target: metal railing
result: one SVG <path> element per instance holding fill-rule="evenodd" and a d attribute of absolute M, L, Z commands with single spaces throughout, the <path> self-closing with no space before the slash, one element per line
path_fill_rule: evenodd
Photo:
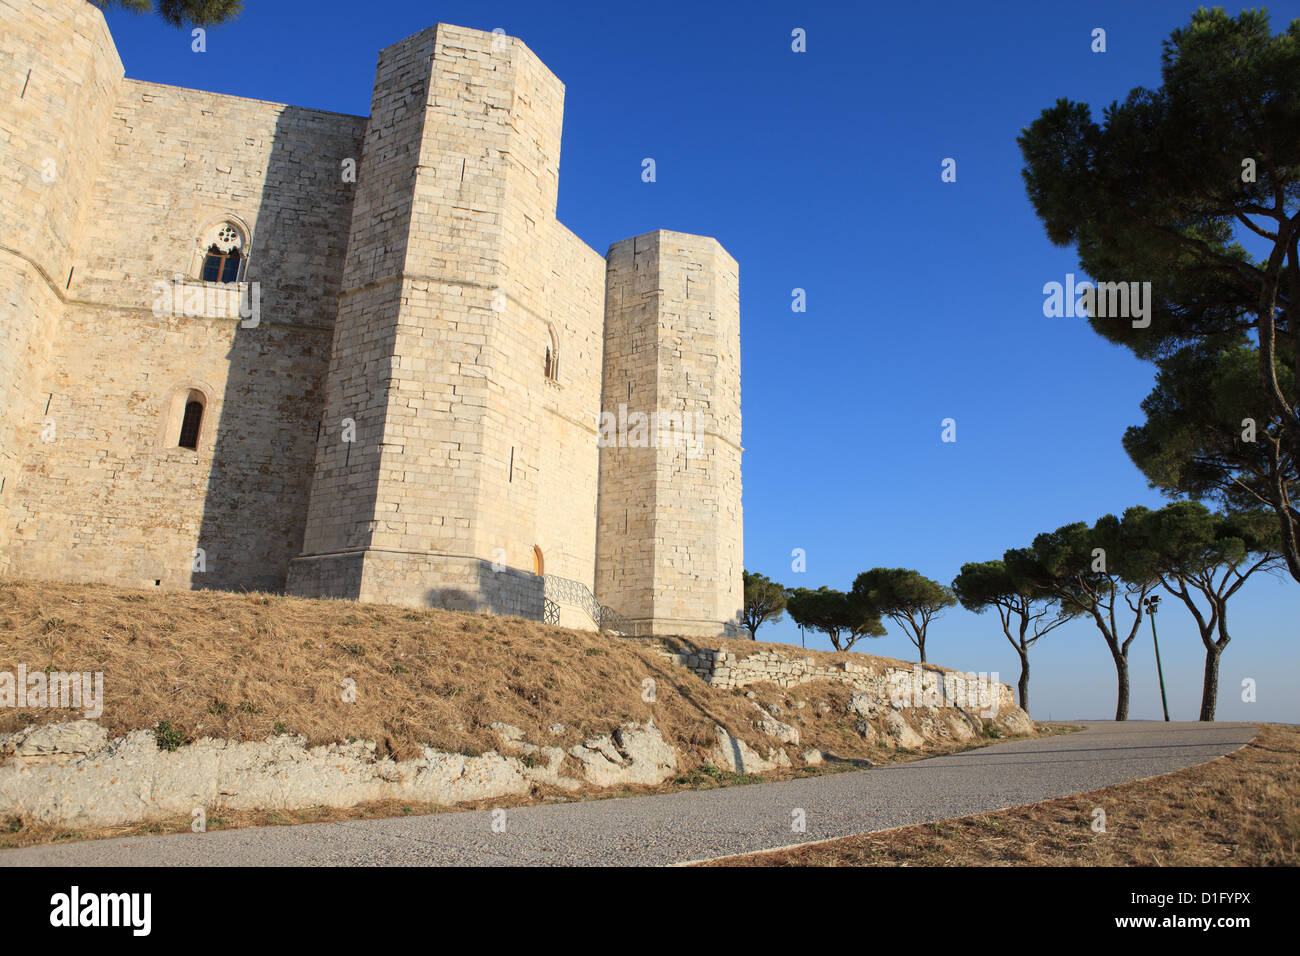
<path fill-rule="evenodd" d="M 588 587 L 577 581 L 550 574 L 544 574 L 544 597 L 547 602 L 548 624 L 552 613 L 557 618 L 554 623 L 558 623 L 558 607 L 552 612 L 550 605 L 566 604 L 583 610 L 599 630 L 622 634 L 626 629 L 626 620 L 614 609 L 600 605 Z"/>
<path fill-rule="evenodd" d="M 599 630 L 619 634 L 627 634 L 628 622 L 621 614 L 612 608 L 600 604 L 589 589 L 581 582 L 550 574 L 544 574 L 545 622 L 559 624 L 559 604 L 564 604 L 582 609 Z M 746 638 L 750 636 L 747 628 L 737 623 L 725 623 L 724 636 L 734 638 Z"/>

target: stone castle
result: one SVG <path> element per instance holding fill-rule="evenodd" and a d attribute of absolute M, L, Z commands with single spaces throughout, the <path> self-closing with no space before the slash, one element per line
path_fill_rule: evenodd
<path fill-rule="evenodd" d="M 439 23 L 380 51 L 369 118 L 128 80 L 101 13 L 83 0 L 0 0 L 0 575 L 169 588 L 254 589 L 375 602 L 485 610 L 626 633 L 713 636 L 734 631 L 742 601 L 741 439 L 738 264 L 714 239 L 662 230 L 617 242 L 601 257 L 555 219 L 564 86 L 519 39 Z"/>

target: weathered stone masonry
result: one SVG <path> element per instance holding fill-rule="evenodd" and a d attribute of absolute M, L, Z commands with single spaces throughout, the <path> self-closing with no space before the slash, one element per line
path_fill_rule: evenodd
<path fill-rule="evenodd" d="M 816 681 L 841 683 L 863 692 L 882 705 L 894 698 L 911 701 L 910 706 L 944 707 L 951 706 L 969 707 L 973 710 L 1016 711 L 1017 707 L 1011 686 L 997 680 L 997 674 L 983 677 L 919 664 L 903 667 L 846 660 L 832 664 L 821 663 L 812 657 L 794 657 L 776 650 L 767 650 L 741 655 L 724 648 L 700 648 L 667 654 L 673 661 L 688 668 L 712 686 L 726 689 L 741 688 L 757 683 L 770 683 L 784 689 Z"/>
<path fill-rule="evenodd" d="M 145 586 L 283 590 L 302 595 L 478 609 L 540 617 L 552 607 L 542 573 L 575 582 L 595 597 L 558 608 L 561 623 L 590 628 L 595 601 L 617 609 L 633 633 L 721 634 L 736 621 L 741 602 L 739 284 L 737 264 L 714 239 L 660 231 L 615 243 L 603 258 L 555 220 L 564 86 L 519 39 L 439 24 L 380 51 L 370 117 L 349 116 L 126 79 L 101 13 L 83 0 L 0 0 L 0 450 L 0 574 Z M 637 412 L 692 413 L 699 448 L 599 446 L 599 413 L 623 404 Z M 203 261 L 214 238 L 242 250 L 236 283 L 203 282 Z M 203 408 L 196 447 L 177 445 L 187 404 Z M 256 301 L 261 311 L 251 323 L 217 305 Z M 200 309 L 159 309 L 195 293 L 206 296 Z"/>

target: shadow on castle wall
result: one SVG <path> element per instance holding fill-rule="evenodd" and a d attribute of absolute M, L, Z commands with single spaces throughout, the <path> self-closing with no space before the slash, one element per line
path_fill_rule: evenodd
<path fill-rule="evenodd" d="M 277 121 L 243 279 L 260 286 L 260 314 L 237 321 L 227 356 L 229 366 L 223 394 L 207 397 L 216 430 L 198 540 L 207 570 L 192 575 L 192 589 L 284 591 L 289 563 L 301 551 L 318 441 L 340 440 L 340 423 L 323 421 L 324 388 L 351 217 L 352 186 L 341 187 L 340 162 L 344 156 L 360 157 L 360 139 L 349 143 L 345 124 L 354 118 L 325 118 L 311 110 L 286 106 Z M 376 489 L 373 481 L 357 485 L 354 502 L 359 523 L 372 515 Z M 349 450 L 355 466 L 366 437 L 358 421 L 358 442 Z"/>
<path fill-rule="evenodd" d="M 545 586 L 544 577 L 510 568 L 495 569 L 490 561 L 476 560 L 477 589 L 473 591 L 454 587 L 430 588 L 424 593 L 423 601 L 426 606 L 451 610 L 514 616 L 540 621 L 545 617 Z"/>

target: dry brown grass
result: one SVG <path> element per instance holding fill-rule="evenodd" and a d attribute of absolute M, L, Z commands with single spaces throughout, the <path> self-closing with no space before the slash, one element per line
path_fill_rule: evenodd
<path fill-rule="evenodd" d="M 354 739 L 376 740 L 380 754 L 407 760 L 425 747 L 477 755 L 500 745 L 489 726 L 498 721 L 519 726 L 531 742 L 568 747 L 630 721 L 653 721 L 682 755 L 680 776 L 659 788 L 585 789 L 567 797 L 541 787 L 525 798 L 481 804 L 500 807 L 544 800 L 630 795 L 758 782 L 758 776 L 701 771 L 717 723 L 760 750 L 783 745 L 756 728 L 757 713 L 742 691 L 719 691 L 657 652 L 658 640 L 622 639 L 506 617 L 252 594 L 147 590 L 0 580 L 0 670 L 103 671 L 105 701 L 99 722 L 114 737 L 166 721 L 187 741 L 203 737 L 258 741 L 277 733 L 302 734 L 311 745 Z M 828 681 L 785 690 L 764 683 L 750 687 L 757 700 L 800 728 L 802 741 L 790 754 L 812 746 L 840 757 L 883 763 L 960 750 L 992 741 L 935 743 L 922 752 L 867 746 L 845 709 L 851 688 Z M 211 828 L 439 812 L 446 807 L 384 803 L 345 809 L 227 812 L 208 820 Z M 148 825 L 99 829 L 71 829 L 0 820 L 0 847 L 190 829 L 188 817 Z M 34 724 L 80 719 L 82 713 L 52 708 L 0 708 L 0 734 Z M 844 769 L 843 765 L 826 764 L 763 775 L 774 780 Z M 786 648 L 824 660 L 889 660 Z M 343 702 L 343 679 L 356 681 L 356 703 Z M 643 679 L 656 681 L 655 702 L 642 700 Z M 744 654 L 755 650 L 753 642 L 721 642 Z M 548 732 L 555 722 L 566 726 L 563 735 Z"/>
<path fill-rule="evenodd" d="M 1259 736 L 1243 749 L 1206 764 L 1146 780 L 1004 811 L 830 841 L 809 846 L 721 860 L 703 865 L 746 866 L 869 866 L 892 865 L 961 866 L 1019 865 L 1040 866 L 1293 866 L 1300 862 L 1300 726 L 1263 725 Z M 1094 833 L 1091 828 L 1094 807 L 1106 813 L 1106 832 Z"/>
<path fill-rule="evenodd" d="M 499 746 L 488 726 L 497 721 L 517 725 L 532 742 L 569 746 L 628 721 L 653 721 L 686 756 L 683 770 L 690 770 L 714 742 L 713 727 L 718 723 L 761 750 L 781 744 L 755 728 L 756 712 L 741 692 L 716 690 L 656 651 L 656 641 L 623 639 L 507 617 L 254 594 L 147 590 L 0 580 L 0 670 L 41 669 L 105 672 L 102 723 L 112 737 L 167 721 L 184 736 L 260 740 L 277 733 L 303 734 L 310 745 L 353 739 L 376 740 L 380 752 L 402 760 L 418 755 L 421 746 L 476 755 Z M 784 719 L 801 727 L 801 747 L 815 746 L 842 756 L 883 760 L 892 755 L 866 746 L 845 710 L 849 687 L 819 682 L 784 691 L 768 684 L 751 688 L 762 704 L 780 706 Z M 81 716 L 66 710 L 0 708 L 0 732 Z M 356 682 L 356 703 L 343 701 L 343 680 Z M 642 700 L 644 679 L 656 681 L 656 701 Z M 807 651 L 810 656 L 838 661 L 850 655 Z M 753 651 L 753 642 L 732 642 L 737 651 Z M 546 730 L 554 722 L 566 725 L 562 736 Z"/>
<path fill-rule="evenodd" d="M 476 755 L 498 746 L 488 725 L 499 720 L 519 726 L 535 742 L 569 745 L 627 722 L 654 719 L 666 737 L 687 746 L 712 744 L 714 722 L 753 740 L 752 709 L 734 695 L 716 691 L 656 653 L 647 644 L 513 618 L 254 594 L 167 591 L 0 581 L 0 667 L 105 672 L 105 705 L 100 721 L 112 736 L 168 721 L 190 739 L 202 736 L 257 741 L 275 733 L 303 734 L 311 745 L 350 739 L 376 740 L 381 750 L 401 759 L 418 755 L 421 746 Z M 0 732 L 71 717 L 67 710 L 0 710 Z M 659 684 L 656 703 L 642 701 L 642 681 L 649 676 Z M 344 679 L 356 681 L 356 703 L 343 701 Z M 546 728 L 557 721 L 567 726 L 563 736 L 550 735 Z"/>

